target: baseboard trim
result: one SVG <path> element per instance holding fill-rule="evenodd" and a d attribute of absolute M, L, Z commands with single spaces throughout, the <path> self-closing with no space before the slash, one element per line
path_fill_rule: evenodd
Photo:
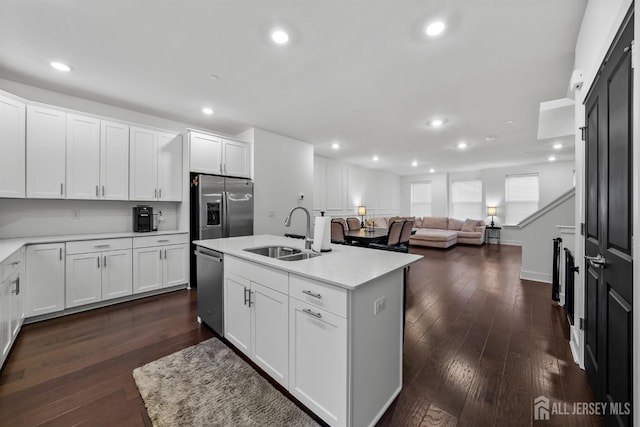
<path fill-rule="evenodd" d="M 521 241 L 501 240 L 500 244 L 502 245 L 517 246 L 522 246 L 522 242 Z"/>
<path fill-rule="evenodd" d="M 552 283 L 552 277 L 550 274 L 534 272 L 529 271 L 521 270 L 520 277 L 520 279 L 528 280 L 546 283 Z"/>

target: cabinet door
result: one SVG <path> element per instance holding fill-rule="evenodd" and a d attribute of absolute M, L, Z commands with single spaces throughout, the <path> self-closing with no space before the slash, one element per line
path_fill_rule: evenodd
<path fill-rule="evenodd" d="M 101 121 L 100 168 L 100 195 L 101 199 L 110 200 L 129 200 L 129 126 L 123 124 Z"/>
<path fill-rule="evenodd" d="M 12 340 L 11 325 L 11 285 L 8 281 L 0 282 L 0 343 L 1 359 L 3 362 L 10 349 Z"/>
<path fill-rule="evenodd" d="M 247 302 L 248 293 L 250 289 L 250 282 L 246 279 L 240 277 L 231 273 L 225 272 L 224 279 L 224 319 L 225 337 L 238 349 L 250 357 L 249 349 L 251 337 L 251 310 Z"/>
<path fill-rule="evenodd" d="M 8 98 L 0 96 L 0 197 L 7 198 L 25 198 L 25 104 L 21 102 Z"/>
<path fill-rule="evenodd" d="M 67 114 L 66 135 L 66 181 L 67 185 L 66 198 L 71 199 L 98 199 L 100 195 L 99 191 L 100 179 L 100 120 L 77 115 Z"/>
<path fill-rule="evenodd" d="M 169 287 L 184 284 L 188 282 L 187 272 L 188 262 L 188 245 L 186 244 L 166 246 L 162 248 L 163 268 L 162 274 L 163 282 L 163 287 Z"/>
<path fill-rule="evenodd" d="M 133 250 L 133 293 L 135 294 L 162 288 L 162 260 L 161 258 L 162 252 L 160 247 L 151 247 L 149 248 L 141 248 Z"/>
<path fill-rule="evenodd" d="M 289 368 L 289 392 L 329 424 L 333 426 L 346 426 L 347 383 L 346 370 L 348 364 L 347 355 L 347 324 L 345 319 L 314 307 L 290 297 L 289 302 L 290 307 Z"/>
<path fill-rule="evenodd" d="M 26 268 L 26 317 L 30 317 L 64 310 L 65 292 L 65 277 L 64 244 L 55 244 L 31 245 L 27 247 Z"/>
<path fill-rule="evenodd" d="M 61 199 L 65 197 L 65 188 L 66 172 L 65 168 L 66 156 L 65 152 L 66 138 L 66 113 L 61 111 L 33 106 L 27 106 L 26 161 L 27 174 L 26 181 L 26 197 L 34 198 Z"/>
<path fill-rule="evenodd" d="M 102 269 L 101 273 L 102 281 L 102 300 L 106 300 L 126 296 L 132 294 L 132 250 L 123 250 L 121 251 L 111 251 L 102 253 Z"/>
<path fill-rule="evenodd" d="M 130 189 L 129 194 L 131 200 L 142 201 L 152 201 L 157 199 L 157 140 L 156 133 L 149 130 L 131 127 L 130 132 Z"/>
<path fill-rule="evenodd" d="M 66 287 L 65 291 L 67 308 L 74 307 L 101 301 L 102 294 L 101 287 L 101 276 L 102 258 L 100 253 L 90 253 L 86 254 L 80 254 L 68 255 L 66 258 Z"/>
<path fill-rule="evenodd" d="M 158 199 L 165 201 L 181 201 L 183 184 L 182 173 L 182 136 L 169 134 L 159 133 L 158 136 Z"/>
<path fill-rule="evenodd" d="M 10 283 L 11 287 L 11 332 L 12 338 L 14 341 L 22 325 L 24 318 L 24 305 L 23 290 L 21 287 L 21 276 L 18 276 L 15 280 Z"/>
<path fill-rule="evenodd" d="M 224 175 L 244 177 L 250 177 L 251 173 L 250 160 L 250 148 L 249 144 L 240 142 L 223 140 Z"/>
<path fill-rule="evenodd" d="M 190 132 L 189 136 L 190 144 L 190 171 L 193 172 L 215 174 L 222 174 L 222 140 L 212 135 L 203 134 L 195 132 Z"/>
<path fill-rule="evenodd" d="M 289 360 L 288 349 L 288 301 L 289 297 L 266 287 L 252 282 L 251 287 L 252 312 L 251 359 L 284 387 L 288 387 L 288 364 Z"/>

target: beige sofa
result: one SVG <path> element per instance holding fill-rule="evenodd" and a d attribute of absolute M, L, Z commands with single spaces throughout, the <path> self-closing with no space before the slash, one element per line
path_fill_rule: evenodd
<path fill-rule="evenodd" d="M 468 219 L 463 221 L 452 218 L 442 217 L 424 217 L 417 220 L 414 228 L 415 232 L 410 239 L 410 244 L 413 245 L 442 248 L 448 248 L 458 243 L 480 245 L 484 243 L 485 239 L 485 230 L 486 226 L 482 220 L 474 220 Z"/>

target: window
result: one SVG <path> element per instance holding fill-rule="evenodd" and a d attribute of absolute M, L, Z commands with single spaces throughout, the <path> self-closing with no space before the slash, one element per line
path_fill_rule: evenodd
<path fill-rule="evenodd" d="M 505 224 L 510 225 L 517 224 L 533 213 L 538 210 L 539 194 L 539 179 L 538 174 L 528 174 L 526 175 L 506 175 L 505 180 Z"/>
<path fill-rule="evenodd" d="M 482 179 L 471 179 L 469 180 L 453 180 L 451 183 L 451 197 L 452 217 L 460 220 L 471 219 L 483 219 L 484 217 L 482 206 Z"/>
<path fill-rule="evenodd" d="M 411 182 L 411 216 L 418 217 L 431 216 L 432 192 L 431 182 Z"/>

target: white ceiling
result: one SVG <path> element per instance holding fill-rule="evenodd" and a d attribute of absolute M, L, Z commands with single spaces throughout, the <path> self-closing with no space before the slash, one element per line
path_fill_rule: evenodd
<path fill-rule="evenodd" d="M 438 171 L 458 171 L 545 161 L 555 140 L 537 141 L 539 102 L 566 97 L 574 58 L 574 48 L 587 0 L 426 0 L 414 1 L 392 0 L 173 1 L 79 0 L 35 1 L 0 0 L 0 77 L 233 134 L 254 126 L 313 143 L 318 154 L 358 165 L 391 171 L 402 175 Z M 290 30 L 292 41 L 286 48 L 270 44 L 269 30 L 278 24 Z M 440 38 L 428 39 L 421 29 L 434 18 L 445 18 L 448 28 Z M 573 138 L 567 136 L 563 150 L 554 153 L 559 160 L 573 159 Z M 50 68 L 49 62 L 58 59 L 72 64 L 74 71 L 65 75 Z M 426 122 L 436 116 L 448 120 L 442 129 L 431 129 Z M 204 116 L 200 110 L 207 104 L 217 111 L 213 116 Z M 454 147 L 461 139 L 470 145 L 464 152 Z M 334 140 L 342 145 L 338 152 L 329 147 Z M 373 163 L 371 156 L 380 155 L 380 161 Z M 409 166 L 415 158 L 419 167 Z"/>

